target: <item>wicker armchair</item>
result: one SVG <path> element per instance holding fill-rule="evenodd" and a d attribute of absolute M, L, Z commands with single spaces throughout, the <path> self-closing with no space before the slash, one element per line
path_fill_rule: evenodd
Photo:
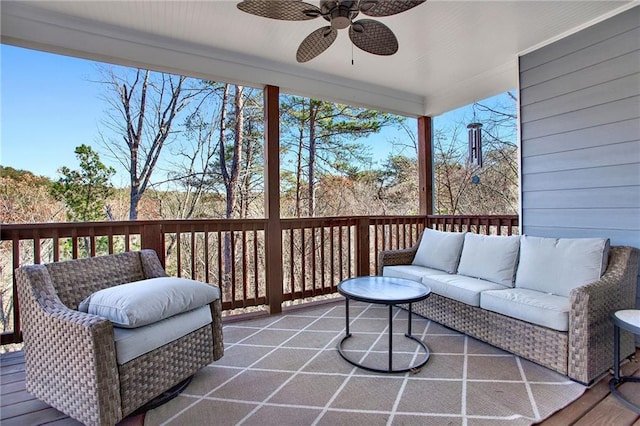
<path fill-rule="evenodd" d="M 591 384 L 613 365 L 613 325 L 611 314 L 617 310 L 634 308 L 640 250 L 632 247 L 612 246 L 610 250 L 608 268 L 600 280 L 572 290 L 570 294 L 569 331 L 563 332 L 530 323 L 473 306 L 434 293 L 426 300 L 413 304 L 413 312 L 535 362 L 585 384 Z M 384 266 L 411 264 L 418 248 L 417 244 L 409 249 L 384 251 L 379 254 L 378 274 L 382 275 Z M 621 334 L 621 355 L 626 357 L 636 352 L 632 334 L 625 332 Z"/>
<path fill-rule="evenodd" d="M 48 404 L 83 423 L 90 425 L 113 425 L 159 395 L 191 376 L 200 369 L 223 356 L 221 304 L 219 298 L 210 304 L 213 322 L 121 365 L 117 364 L 112 323 L 108 319 L 78 311 L 78 305 L 87 296 L 102 289 L 140 280 L 167 276 L 153 250 L 133 252 L 39 265 L 24 266 L 16 270 L 16 276 L 24 340 L 27 391 Z"/>

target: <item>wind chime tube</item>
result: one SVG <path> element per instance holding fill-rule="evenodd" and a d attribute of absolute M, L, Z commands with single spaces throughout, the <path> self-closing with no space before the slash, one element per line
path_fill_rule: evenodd
<path fill-rule="evenodd" d="M 482 123 L 472 123 L 467 126 L 469 130 L 468 136 L 469 138 L 469 159 L 470 163 L 479 166 L 477 167 L 482 167 L 482 140 L 481 131 Z"/>
<path fill-rule="evenodd" d="M 468 128 L 468 146 L 469 158 L 469 162 L 473 164 L 474 163 L 475 155 L 475 146 L 474 139 L 473 130 L 469 125 Z"/>

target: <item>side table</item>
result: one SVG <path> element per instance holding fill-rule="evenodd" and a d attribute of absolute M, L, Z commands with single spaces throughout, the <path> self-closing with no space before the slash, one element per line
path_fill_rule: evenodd
<path fill-rule="evenodd" d="M 412 323 L 412 303 L 426 299 L 431 291 L 429 287 L 417 282 L 400 278 L 375 276 L 361 276 L 342 281 L 338 286 L 339 293 L 345 297 L 345 308 L 346 332 L 344 337 L 338 344 L 338 350 L 343 359 L 353 365 L 369 371 L 385 373 L 399 373 L 413 371 L 420 368 L 426 364 L 430 356 L 429 349 L 423 341 L 413 336 L 411 331 Z M 388 369 L 383 369 L 364 365 L 349 358 L 345 353 L 342 347 L 344 342 L 351 337 L 349 314 L 349 303 L 350 299 L 368 303 L 388 305 L 389 311 L 388 342 Z M 424 353 L 424 359 L 411 366 L 395 369 L 393 367 L 393 307 L 397 304 L 408 304 L 408 328 L 405 337 L 416 342 Z"/>
<path fill-rule="evenodd" d="M 616 388 L 616 385 L 626 382 L 640 382 L 640 377 L 628 376 L 620 376 L 620 329 L 628 331 L 636 335 L 640 335 L 640 310 L 637 309 L 617 310 L 612 316 L 614 324 L 614 377 L 610 380 L 609 385 L 611 393 L 626 406 L 640 414 L 640 407 L 627 400 Z"/>

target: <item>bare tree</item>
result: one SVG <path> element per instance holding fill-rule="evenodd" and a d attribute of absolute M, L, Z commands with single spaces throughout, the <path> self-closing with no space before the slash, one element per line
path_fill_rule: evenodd
<path fill-rule="evenodd" d="M 462 120 L 450 129 L 439 129 L 434 136 L 434 164 L 435 172 L 436 212 L 442 214 L 513 214 L 517 213 L 518 197 L 518 179 L 516 138 L 517 128 L 515 95 L 509 91 L 505 96 L 498 98 L 490 105 L 488 101 L 472 104 L 473 118 L 465 117 L 466 121 L 477 121 L 483 124 L 482 130 L 484 158 L 483 167 L 477 167 L 467 161 L 466 123 Z"/>
<path fill-rule="evenodd" d="M 177 76 L 138 69 L 131 74 L 125 71 L 118 73 L 112 69 L 103 71 L 106 78 L 101 82 L 110 88 L 111 95 L 104 97 L 112 109 L 105 125 L 122 139 L 103 138 L 103 143 L 106 147 L 128 172 L 130 180 L 130 197 L 129 220 L 135 220 L 138 216 L 138 208 L 140 200 L 151 183 L 151 177 L 158 163 L 162 150 L 176 132 L 173 127 L 177 116 L 201 91 L 184 88 L 187 77 Z"/>

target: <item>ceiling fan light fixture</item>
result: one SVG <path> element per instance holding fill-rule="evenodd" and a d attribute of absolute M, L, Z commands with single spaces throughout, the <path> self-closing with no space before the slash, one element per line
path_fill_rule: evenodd
<path fill-rule="evenodd" d="M 330 20 L 332 28 L 338 30 L 347 28 L 351 23 L 351 18 L 352 12 L 349 8 L 341 6 L 337 7 L 331 11 L 331 20 Z"/>

